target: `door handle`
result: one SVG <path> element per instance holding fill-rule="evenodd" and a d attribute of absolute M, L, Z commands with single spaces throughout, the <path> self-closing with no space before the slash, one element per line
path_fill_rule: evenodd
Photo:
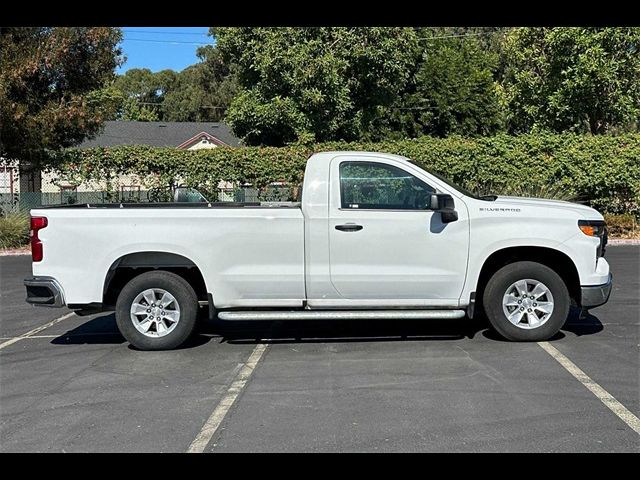
<path fill-rule="evenodd" d="M 363 226 L 354 224 L 345 224 L 343 225 L 336 225 L 335 228 L 336 230 L 348 232 L 358 231 L 363 229 Z"/>

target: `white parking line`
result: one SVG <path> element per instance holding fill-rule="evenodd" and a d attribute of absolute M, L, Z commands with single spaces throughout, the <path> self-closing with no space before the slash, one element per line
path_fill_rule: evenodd
<path fill-rule="evenodd" d="M 202 453 L 217 430 L 235 401 L 246 385 L 256 366 L 267 348 L 267 344 L 262 343 L 256 346 L 245 364 L 239 372 L 223 397 L 201 429 L 199 433 L 188 448 L 187 453 Z"/>
<path fill-rule="evenodd" d="M 27 337 L 23 336 L 11 337 L 0 337 L 0 340 L 27 339 L 38 339 L 57 338 L 61 337 L 68 338 L 76 337 L 99 336 L 118 336 L 122 335 L 118 332 L 87 332 L 85 333 L 68 334 L 46 335 L 31 335 Z"/>
<path fill-rule="evenodd" d="M 640 435 L 640 419 L 631 412 L 622 404 L 598 384 L 594 381 L 570 360 L 557 349 L 547 342 L 538 342 L 538 345 L 548 353 L 570 373 L 574 377 L 584 385 L 588 389 L 606 406 L 632 429 Z"/>
<path fill-rule="evenodd" d="M 75 312 L 70 312 L 63 316 L 53 320 L 41 326 L 31 330 L 17 337 L 11 338 L 11 339 L 0 344 L 0 350 L 19 341 L 23 339 L 27 338 L 56 324 L 70 317 L 75 315 Z"/>
<path fill-rule="evenodd" d="M 35 339 L 52 338 L 56 338 L 60 336 L 61 335 L 32 335 L 27 337 L 23 336 L 19 335 L 21 336 L 11 337 L 1 337 L 0 340 L 4 340 L 25 339 Z"/>

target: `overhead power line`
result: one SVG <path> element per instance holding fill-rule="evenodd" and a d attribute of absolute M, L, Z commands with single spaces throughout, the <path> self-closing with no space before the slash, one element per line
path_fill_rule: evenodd
<path fill-rule="evenodd" d="M 126 33 L 158 34 L 163 35 L 182 35 L 205 36 L 209 36 L 209 34 L 204 32 L 181 32 L 159 31 L 136 30 L 124 29 L 122 30 Z M 454 38 L 474 36 L 491 35 L 497 32 L 473 32 L 475 33 L 455 34 L 451 35 L 437 36 L 419 39 L 422 41 L 438 39 L 449 38 Z M 162 39 L 157 41 L 163 41 Z"/>
<path fill-rule="evenodd" d="M 181 44 L 202 45 L 214 45 L 214 41 L 206 42 L 187 41 L 177 40 L 144 39 L 140 38 L 126 38 L 123 40 L 128 41 L 148 42 L 157 43 Z M 495 34 L 495 32 L 477 32 L 475 33 L 471 33 L 455 35 L 433 36 L 435 37 L 421 38 L 417 41 L 427 41 L 451 38 L 460 38 Z M 154 32 L 158 33 L 175 34 L 170 32 Z M 150 32 L 135 31 L 139 33 L 152 33 Z M 187 32 L 174 32 L 176 34 L 182 34 Z M 199 34 L 194 34 L 195 35 L 201 35 Z"/>
<path fill-rule="evenodd" d="M 192 35 L 203 36 L 207 36 L 210 34 L 203 32 L 182 32 L 160 31 L 138 30 L 125 29 L 122 30 L 126 33 L 134 33 L 153 34 L 176 35 Z"/>
<path fill-rule="evenodd" d="M 203 45 L 213 45 L 213 43 L 195 42 L 186 41 L 172 40 L 167 40 L 147 39 L 129 38 L 125 38 L 124 41 L 131 41 L 148 42 L 157 43 L 180 44 Z"/>
<path fill-rule="evenodd" d="M 165 105 L 164 103 L 146 102 L 142 102 L 138 101 L 137 103 L 141 105 L 152 105 L 158 107 L 169 107 L 169 105 Z M 228 107 L 205 105 L 200 105 L 197 107 L 201 108 L 220 109 L 224 109 Z"/>

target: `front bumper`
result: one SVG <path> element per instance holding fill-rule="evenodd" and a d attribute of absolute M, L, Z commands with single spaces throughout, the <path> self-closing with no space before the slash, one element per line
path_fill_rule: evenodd
<path fill-rule="evenodd" d="M 31 277 L 24 280 L 24 284 L 27 291 L 27 295 L 26 302 L 36 306 L 59 307 L 65 306 L 62 289 L 56 280 L 51 277 L 46 277 Z"/>
<path fill-rule="evenodd" d="M 593 308 L 602 305 L 608 301 L 612 287 L 612 275 L 609 273 L 608 281 L 604 284 L 592 286 L 581 286 L 581 303 L 583 308 Z"/>

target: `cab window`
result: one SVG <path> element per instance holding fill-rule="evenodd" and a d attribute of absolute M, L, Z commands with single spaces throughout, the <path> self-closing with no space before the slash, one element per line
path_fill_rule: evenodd
<path fill-rule="evenodd" d="M 430 195 L 436 192 L 435 189 L 411 174 L 395 166 L 374 162 L 342 162 L 339 168 L 341 195 L 341 208 L 345 209 L 420 210 L 425 210 L 429 204 Z"/>

